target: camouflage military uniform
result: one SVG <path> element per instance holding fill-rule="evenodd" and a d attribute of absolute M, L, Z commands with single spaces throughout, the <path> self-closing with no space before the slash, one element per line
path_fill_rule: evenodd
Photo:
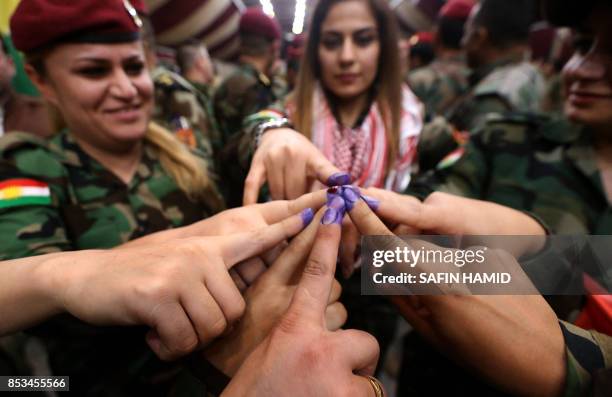
<path fill-rule="evenodd" d="M 436 59 L 430 64 L 409 73 L 406 80 L 408 84 L 417 97 L 424 103 L 426 110 L 426 121 L 430 121 L 435 115 L 444 115 L 448 109 L 452 107 L 458 99 L 464 96 L 469 90 L 469 85 L 468 80 L 469 74 L 469 70 L 462 57 L 452 57 L 447 59 Z"/>
<path fill-rule="evenodd" d="M 447 112 L 444 118 L 436 118 L 425 126 L 421 135 L 419 145 L 420 166 L 422 171 L 426 171 L 435 167 L 450 153 L 465 142 L 465 135 L 459 132 L 471 133 L 478 129 L 488 114 L 518 111 L 523 112 L 533 112 L 539 110 L 545 93 L 545 83 L 542 75 L 536 67 L 528 63 L 509 59 L 492 64 L 475 71 L 470 77 L 471 91 L 466 95 L 457 101 L 454 107 Z"/>
<path fill-rule="evenodd" d="M 231 135 L 238 133 L 242 128 L 242 123 L 245 118 L 250 115 L 268 107 L 271 104 L 280 99 L 279 95 L 284 94 L 273 83 L 268 77 L 263 74 L 258 72 L 254 67 L 244 62 L 240 67 L 221 84 L 215 93 L 213 103 L 215 116 L 226 142 Z"/>
<path fill-rule="evenodd" d="M 281 83 L 276 84 L 249 64 L 243 63 L 238 69 L 223 82 L 215 92 L 213 104 L 215 116 L 221 130 L 224 144 L 223 149 L 218 157 L 220 177 L 226 183 L 221 187 L 228 207 L 235 207 L 242 204 L 244 183 L 250 165 L 245 164 L 245 158 L 250 156 L 243 151 L 249 146 L 250 138 L 243 133 L 243 122 L 246 117 L 263 109 L 280 99 L 278 95 L 284 95 Z"/>
<path fill-rule="evenodd" d="M 161 166 L 156 150 L 145 141 L 141 162 L 132 181 L 127 185 L 89 156 L 77 145 L 71 135 L 64 131 L 47 142 L 34 136 L 20 133 L 10 134 L 0 139 L 0 182 L 9 183 L 16 180 L 33 180 L 49 187 L 47 203 L 24 203 L 12 205 L 5 200 L 0 200 L 0 251 L 2 259 L 14 258 L 61 251 L 116 247 L 125 242 L 158 231 L 190 224 L 213 214 L 216 210 L 206 203 L 190 201 Z M 145 344 L 145 328 L 102 328 L 89 326 L 67 315 L 50 320 L 33 331 L 44 340 L 50 354 L 51 367 L 55 374 L 71 375 L 71 391 L 80 395 L 113 396 L 154 395 L 167 395 L 178 387 L 188 387 L 193 394 L 203 392 L 190 386 L 198 384 L 180 364 L 161 363 Z"/>
<path fill-rule="evenodd" d="M 483 129 L 472 136 L 462 157 L 450 167 L 433 171 L 415 181 L 408 192 L 424 198 L 435 190 L 493 202 L 533 214 L 551 233 L 566 234 L 612 234 L 612 208 L 604 190 L 593 147 L 593 141 L 588 129 L 570 124 L 562 119 L 522 114 L 502 115 L 489 115 Z M 612 370 L 612 338 L 595 332 L 586 331 L 567 323 L 561 323 L 567 346 L 568 375 L 566 385 L 566 396 L 583 394 L 596 371 Z"/>
<path fill-rule="evenodd" d="M 214 119 L 211 99 L 207 87 L 196 85 L 191 83 L 179 75 L 163 67 L 157 67 L 151 72 L 155 87 L 155 107 L 153 117 L 156 122 L 174 133 L 183 142 L 191 148 L 198 148 L 209 156 L 213 158 L 213 150 L 219 150 L 222 143 L 219 130 Z"/>

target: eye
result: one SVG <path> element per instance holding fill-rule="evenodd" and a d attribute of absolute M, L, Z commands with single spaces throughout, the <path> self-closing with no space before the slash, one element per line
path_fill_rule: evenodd
<path fill-rule="evenodd" d="M 127 74 L 131 76 L 137 76 L 141 74 L 145 68 L 145 65 L 143 61 L 133 61 L 124 65 L 124 69 L 126 73 Z"/>
<path fill-rule="evenodd" d="M 100 65 L 98 66 L 88 66 L 77 69 L 77 73 L 81 75 L 82 76 L 89 78 L 99 78 L 104 76 L 109 73 L 110 69 L 109 67 Z"/>
<path fill-rule="evenodd" d="M 321 43 L 326 49 L 332 50 L 341 47 L 342 45 L 343 40 L 342 40 L 341 36 L 333 35 L 327 35 L 322 38 Z"/>
<path fill-rule="evenodd" d="M 374 32 L 368 32 L 366 33 L 360 33 L 356 34 L 354 38 L 354 42 L 360 47 L 366 47 L 375 42 L 378 38 L 376 33 Z"/>

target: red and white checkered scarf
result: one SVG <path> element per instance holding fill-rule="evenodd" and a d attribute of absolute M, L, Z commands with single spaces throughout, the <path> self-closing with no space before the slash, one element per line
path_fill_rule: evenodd
<path fill-rule="evenodd" d="M 335 165 L 342 171 L 348 172 L 356 185 L 364 187 L 377 187 L 397 191 L 403 191 L 408 186 L 413 165 L 416 160 L 416 149 L 419 135 L 423 125 L 422 112 L 422 105 L 410 90 L 405 85 L 402 89 L 402 110 L 401 115 L 399 151 L 394 165 L 390 168 L 390 172 L 386 172 L 387 166 L 387 140 L 385 127 L 382 116 L 375 101 L 372 105 L 361 125 L 355 129 L 339 126 L 327 102 L 327 98 L 319 87 L 315 90 L 313 105 L 313 118 L 312 141 L 325 155 Z"/>

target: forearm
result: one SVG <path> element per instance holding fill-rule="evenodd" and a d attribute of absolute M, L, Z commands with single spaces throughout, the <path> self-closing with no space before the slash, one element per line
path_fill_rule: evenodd
<path fill-rule="evenodd" d="M 0 334 L 3 335 L 26 328 L 62 311 L 62 306 L 59 289 L 62 288 L 62 283 L 58 281 L 59 276 L 58 267 L 74 262 L 79 253 L 73 252 L 52 254 L 7 261 L 0 264 L 0 318 L 4 319 L 0 323 Z"/>

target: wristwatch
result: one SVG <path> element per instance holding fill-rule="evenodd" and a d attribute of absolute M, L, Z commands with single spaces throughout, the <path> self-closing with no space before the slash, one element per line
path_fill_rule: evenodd
<path fill-rule="evenodd" d="M 259 147 L 263 134 L 267 131 L 272 129 L 285 128 L 293 128 L 293 127 L 289 119 L 285 118 L 277 118 L 260 124 L 255 128 L 253 140 L 253 152 Z"/>

